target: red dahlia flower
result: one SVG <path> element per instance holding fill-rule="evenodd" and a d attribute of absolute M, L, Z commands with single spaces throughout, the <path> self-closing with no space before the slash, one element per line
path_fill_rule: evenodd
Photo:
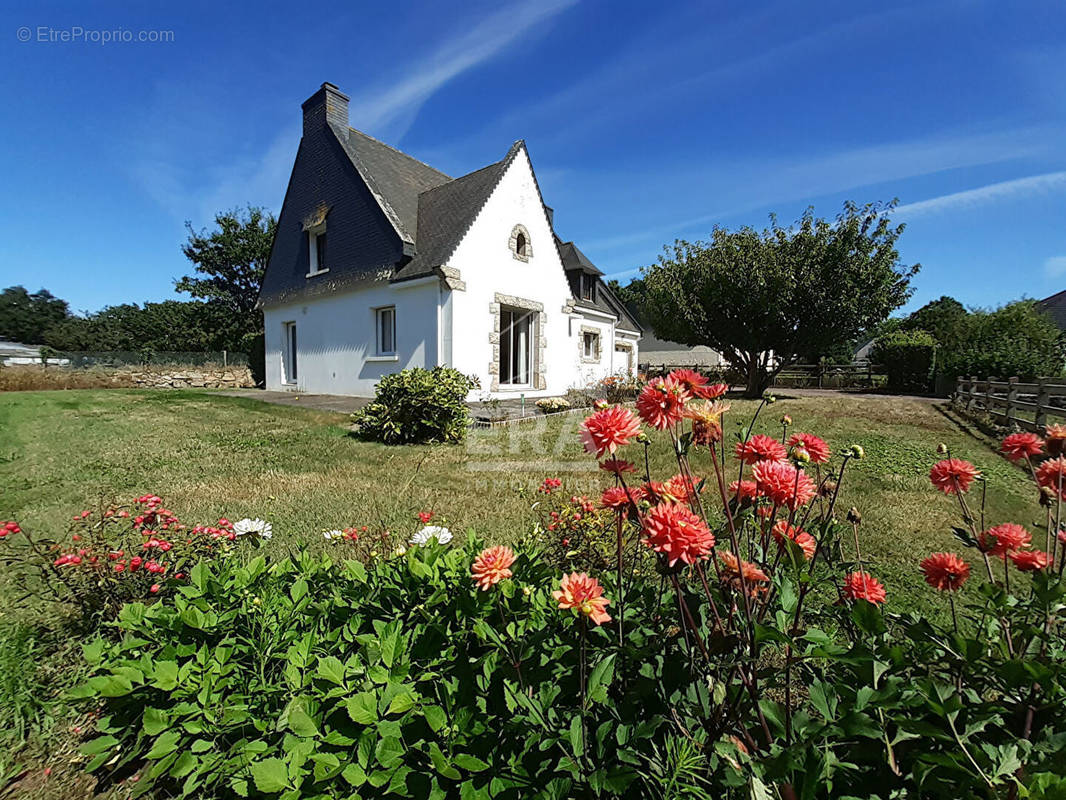
<path fill-rule="evenodd" d="M 1050 561 L 1048 554 L 1045 552 L 1037 550 L 1027 550 L 1019 552 L 1010 553 L 1009 556 L 1019 570 L 1024 572 L 1037 571 L 1046 568 Z"/>
<path fill-rule="evenodd" d="M 1005 523 L 993 527 L 979 535 L 978 540 L 979 549 L 990 555 L 998 557 L 1005 557 L 1010 554 L 1030 547 L 1032 539 L 1031 534 L 1021 525 L 1014 523 Z"/>
<path fill-rule="evenodd" d="M 14 521 L 8 521 L 0 524 L 0 538 L 4 538 L 10 535 L 20 533 L 22 528 Z"/>
<path fill-rule="evenodd" d="M 876 605 L 884 603 L 887 596 L 884 586 L 878 580 L 867 573 L 858 571 L 850 573 L 846 578 L 843 588 L 844 597 L 854 600 L 865 600 Z"/>
<path fill-rule="evenodd" d="M 758 493 L 758 487 L 755 481 L 749 480 L 743 480 L 741 481 L 734 481 L 730 484 L 729 489 L 730 494 L 737 499 L 743 505 L 753 502 L 756 498 Z"/>
<path fill-rule="evenodd" d="M 505 579 L 513 576 L 510 567 L 515 560 L 515 554 L 510 548 L 503 546 L 495 546 L 481 551 L 472 564 L 471 571 L 474 580 L 480 590 L 486 590 Z"/>
<path fill-rule="evenodd" d="M 725 395 L 729 387 L 725 382 L 711 385 L 702 388 L 699 394 L 701 398 L 712 400 Z"/>
<path fill-rule="evenodd" d="M 630 507 L 640 500 L 639 487 L 629 488 L 624 488 L 619 486 L 606 489 L 601 496 L 600 507 L 606 509 L 617 511 L 627 514 Z"/>
<path fill-rule="evenodd" d="M 802 447 L 807 450 L 810 456 L 810 463 L 823 464 L 828 462 L 830 457 L 830 449 L 827 443 L 819 437 L 812 434 L 804 433 L 795 433 L 787 441 L 788 448 L 798 447 Z"/>
<path fill-rule="evenodd" d="M 919 563 L 925 577 L 925 581 L 932 587 L 940 591 L 957 591 L 969 578 L 971 567 L 957 555 L 952 553 L 940 552 L 942 553 L 934 553 Z"/>
<path fill-rule="evenodd" d="M 935 487 L 946 494 L 954 494 L 958 492 L 966 492 L 971 484 L 981 473 L 969 462 L 955 458 L 950 458 L 941 461 L 934 465 L 930 472 L 930 479 Z"/>
<path fill-rule="evenodd" d="M 1028 432 L 1019 432 L 1006 436 L 1001 445 L 1001 450 L 1009 460 L 1016 461 L 1038 455 L 1042 452 L 1045 441 L 1035 434 Z"/>
<path fill-rule="evenodd" d="M 735 453 L 740 460 L 748 464 L 753 464 L 763 461 L 784 461 L 787 457 L 787 451 L 784 445 L 772 437 L 762 434 L 756 434 L 745 442 L 738 442 L 735 448 Z"/>
<path fill-rule="evenodd" d="M 799 546 L 807 560 L 813 558 L 817 548 L 817 543 L 813 536 L 800 528 L 790 525 L 787 520 L 782 519 L 775 523 L 772 532 L 775 538 L 779 543 L 783 543 L 786 538 L 792 540 Z"/>
<path fill-rule="evenodd" d="M 557 602 L 560 609 L 574 609 L 577 613 L 586 615 L 596 626 L 612 620 L 606 612 L 606 607 L 611 601 L 603 596 L 603 589 L 597 580 L 584 573 L 572 573 L 563 577 L 561 581 L 561 589 L 553 592 L 552 596 Z"/>
<path fill-rule="evenodd" d="M 1036 478 L 1039 485 L 1048 489 L 1060 497 L 1066 500 L 1066 458 L 1060 457 L 1044 461 L 1036 470 Z M 1048 441 L 1050 451 L 1051 440 Z"/>
<path fill-rule="evenodd" d="M 434 513 L 430 511 L 423 511 L 419 512 L 417 516 L 420 522 L 424 525 L 428 524 L 434 517 Z"/>
<path fill-rule="evenodd" d="M 715 538 L 702 518 L 685 506 L 675 503 L 662 503 L 653 507 L 645 516 L 643 522 L 643 542 L 657 552 L 662 553 L 671 567 L 679 561 L 689 565 L 708 557 L 715 544 Z"/>
<path fill-rule="evenodd" d="M 656 378 L 648 383 L 637 398 L 636 407 L 640 416 L 646 423 L 659 430 L 665 430 L 681 420 L 685 403 L 690 397 L 688 390 L 669 375 L 667 378 Z"/>
<path fill-rule="evenodd" d="M 688 393 L 695 397 L 701 397 L 701 391 L 709 384 L 709 379 L 705 376 L 693 370 L 683 368 L 672 371 L 668 377 L 685 388 Z"/>
<path fill-rule="evenodd" d="M 624 446 L 641 433 L 639 423 L 630 410 L 620 406 L 613 406 L 596 411 L 585 420 L 581 428 L 581 438 L 587 452 L 599 458 L 606 454 L 613 455 L 619 446 Z"/>
<path fill-rule="evenodd" d="M 612 458 L 603 460 L 599 465 L 599 469 L 618 475 L 626 473 L 635 473 L 636 469 L 635 465 L 629 461 L 616 458 Z"/>
<path fill-rule="evenodd" d="M 768 497 L 775 506 L 782 506 L 794 510 L 807 503 L 815 497 L 817 489 L 811 478 L 791 464 L 779 461 L 760 461 L 753 467 L 753 476 L 757 484 L 759 493 Z"/>

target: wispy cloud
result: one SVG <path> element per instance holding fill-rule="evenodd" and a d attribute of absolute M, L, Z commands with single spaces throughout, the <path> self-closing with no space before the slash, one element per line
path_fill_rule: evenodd
<path fill-rule="evenodd" d="M 1066 171 L 1058 171 L 990 184 L 973 189 L 944 195 L 926 200 L 899 206 L 895 211 L 896 215 L 913 217 L 978 206 L 1002 200 L 1052 193 L 1066 188 Z"/>
<path fill-rule="evenodd" d="M 1051 257 L 1046 259 L 1043 266 L 1045 274 L 1048 278 L 1058 278 L 1066 274 L 1066 256 Z"/>
<path fill-rule="evenodd" d="M 461 34 L 440 44 L 428 57 L 416 63 L 410 71 L 398 79 L 352 99 L 351 115 L 360 125 L 394 139 L 402 137 L 427 99 L 456 76 L 494 57 L 518 39 L 527 36 L 530 30 L 576 4 L 579 0 L 525 0 L 515 5 L 504 6 Z"/>

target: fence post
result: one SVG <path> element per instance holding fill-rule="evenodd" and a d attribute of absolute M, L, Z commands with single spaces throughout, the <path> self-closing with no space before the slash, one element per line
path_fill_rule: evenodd
<path fill-rule="evenodd" d="M 1047 385 L 1047 378 L 1042 377 L 1038 379 L 1037 409 L 1035 416 L 1035 423 L 1037 427 L 1042 428 L 1046 427 L 1046 409 L 1049 404 L 1049 391 Z"/>
<path fill-rule="evenodd" d="M 1017 388 L 1018 376 L 1013 376 L 1008 379 L 1007 404 L 1005 414 L 1005 422 L 1009 425 L 1013 423 L 1014 419 L 1015 404 L 1017 400 Z"/>
<path fill-rule="evenodd" d="M 818 388 L 821 389 L 823 388 L 823 376 L 824 366 L 820 361 L 817 367 L 817 372 Z"/>
<path fill-rule="evenodd" d="M 976 398 L 976 383 L 977 379 L 976 376 L 970 376 L 969 391 L 966 407 L 967 411 L 971 411 Z"/>
<path fill-rule="evenodd" d="M 996 377 L 989 375 L 986 380 L 986 386 L 984 395 L 985 413 L 990 415 L 994 415 L 994 408 L 993 406 L 994 396 L 992 384 Z"/>
<path fill-rule="evenodd" d="M 227 350 L 224 349 L 222 352 L 223 360 L 223 367 L 227 367 L 228 365 L 228 355 Z"/>

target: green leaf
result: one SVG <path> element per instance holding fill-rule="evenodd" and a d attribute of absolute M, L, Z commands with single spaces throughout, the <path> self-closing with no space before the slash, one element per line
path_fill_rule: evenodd
<path fill-rule="evenodd" d="M 400 628 L 397 622 L 386 627 L 385 633 L 382 637 L 380 644 L 382 660 L 387 667 L 391 668 L 396 656 L 400 634 Z"/>
<path fill-rule="evenodd" d="M 108 735 L 98 737 L 89 741 L 80 747 L 81 754 L 88 755 L 94 755 L 108 751 L 115 746 L 119 744 L 119 740 L 113 736 Z"/>
<path fill-rule="evenodd" d="M 171 691 L 178 686 L 179 678 L 179 671 L 177 663 L 173 661 L 158 661 L 154 663 L 151 686 L 166 691 Z"/>
<path fill-rule="evenodd" d="M 278 758 L 268 758 L 251 764 L 250 770 L 257 789 L 261 792 L 271 794 L 280 792 L 289 785 L 287 766 L 285 762 Z"/>
<path fill-rule="evenodd" d="M 289 729 L 298 736 L 305 738 L 310 738 L 318 736 L 318 729 L 315 722 L 306 710 L 306 700 L 298 698 L 293 701 L 288 710 L 287 724 Z"/>
<path fill-rule="evenodd" d="M 430 728 L 436 733 L 446 726 L 447 722 L 447 717 L 445 712 L 440 706 L 432 705 L 424 708 L 423 713 Z"/>
<path fill-rule="evenodd" d="M 593 670 L 590 676 L 588 686 L 588 695 L 593 701 L 603 703 L 607 700 L 606 689 L 613 680 L 615 655 L 612 653 L 602 660 Z"/>
<path fill-rule="evenodd" d="M 413 693 L 408 690 L 405 690 L 396 695 L 391 702 L 385 714 L 401 714 L 407 711 L 414 706 L 415 702 Z"/>
<path fill-rule="evenodd" d="M 329 656 L 324 658 L 320 658 L 317 667 L 317 676 L 338 685 L 344 685 L 346 670 L 344 664 L 337 658 L 333 656 Z"/>
<path fill-rule="evenodd" d="M 159 759 L 170 754 L 176 750 L 181 739 L 182 733 L 176 730 L 168 730 L 156 739 L 152 747 L 146 755 L 147 759 Z"/>
<path fill-rule="evenodd" d="M 440 749 L 436 742 L 430 742 L 429 749 L 429 754 L 434 768 L 443 776 L 453 780 L 460 780 L 461 774 L 449 762 Z"/>
<path fill-rule="evenodd" d="M 376 722 L 378 718 L 376 695 L 372 692 L 361 692 L 348 699 L 346 706 L 348 714 L 352 721 L 364 725 L 370 725 Z"/>
<path fill-rule="evenodd" d="M 582 722 L 580 715 L 574 715 L 569 731 L 569 738 L 574 754 L 579 758 L 583 755 L 584 749 Z"/>
<path fill-rule="evenodd" d="M 455 765 L 470 772 L 480 772 L 489 768 L 489 764 L 477 757 L 467 754 L 457 754 L 453 756 L 452 761 Z"/>
<path fill-rule="evenodd" d="M 375 754 L 379 764 L 384 768 L 388 768 L 398 763 L 402 758 L 404 754 L 403 744 L 399 738 L 394 736 L 385 736 L 379 740 L 375 749 Z"/>
<path fill-rule="evenodd" d="M 143 714 L 142 723 L 145 734 L 152 737 L 157 736 L 169 727 L 169 722 L 163 712 L 153 708 L 147 708 Z"/>
<path fill-rule="evenodd" d="M 308 591 L 308 583 L 302 578 L 298 578 L 292 585 L 290 589 L 290 596 L 294 603 L 298 603 L 301 599 L 307 595 Z"/>

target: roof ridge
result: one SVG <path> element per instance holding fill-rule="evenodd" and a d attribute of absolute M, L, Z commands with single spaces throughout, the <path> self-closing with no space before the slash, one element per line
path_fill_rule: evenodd
<path fill-rule="evenodd" d="M 454 180 L 451 176 L 447 174 L 427 163 L 413 156 L 366 133 L 349 125 L 349 131 L 352 131 L 394 152 L 420 164 L 425 167 L 432 170 L 448 180 Z"/>

